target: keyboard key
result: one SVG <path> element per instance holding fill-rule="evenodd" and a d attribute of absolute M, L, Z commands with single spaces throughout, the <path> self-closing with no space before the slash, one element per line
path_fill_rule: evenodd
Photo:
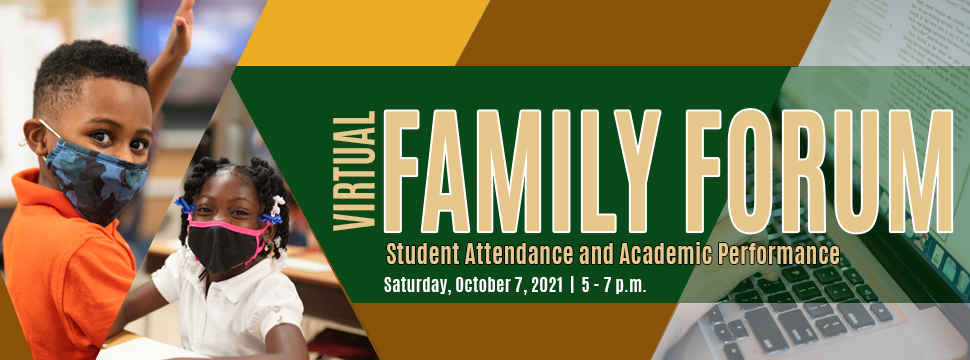
<path fill-rule="evenodd" d="M 796 346 L 798 346 L 812 343 L 818 340 L 818 337 L 805 317 L 802 311 L 797 310 L 788 312 L 778 315 L 778 319 L 785 331 Z"/>
<path fill-rule="evenodd" d="M 766 296 L 767 295 L 783 292 L 787 290 L 786 286 L 784 284 L 780 279 L 773 282 L 763 278 L 758 280 L 758 286 Z"/>
<path fill-rule="evenodd" d="M 839 258 L 839 262 L 837 266 L 841 268 L 847 268 L 851 267 L 851 264 L 847 258 L 840 256 Z"/>
<path fill-rule="evenodd" d="M 825 338 L 829 338 L 847 333 L 847 329 L 841 320 L 838 316 L 831 316 L 816 321 L 815 326 L 819 331 Z"/>
<path fill-rule="evenodd" d="M 803 239 L 799 240 L 794 240 L 797 238 L 792 238 L 792 246 L 794 247 L 805 246 L 815 246 L 815 242 L 808 238 L 808 235 L 803 235 L 798 237 L 799 238 L 804 237 Z"/>
<path fill-rule="evenodd" d="M 735 340 L 734 336 L 730 332 L 726 324 L 721 323 L 721 324 L 714 325 L 714 331 L 719 340 L 723 343 L 727 343 Z"/>
<path fill-rule="evenodd" d="M 808 234 L 802 233 L 799 234 L 796 234 L 789 237 L 790 242 L 794 243 L 802 241 L 809 240 L 809 244 L 815 245 L 810 240 Z"/>
<path fill-rule="evenodd" d="M 769 311 L 765 308 L 761 308 L 744 313 L 744 316 L 752 333 L 763 350 L 765 354 L 769 355 L 787 349 L 789 347 L 783 335 Z"/>
<path fill-rule="evenodd" d="M 719 303 L 725 303 L 730 301 L 730 296 L 728 295 L 726 295 L 717 302 Z"/>
<path fill-rule="evenodd" d="M 821 296 L 821 291 L 814 282 L 808 281 L 810 282 L 806 282 L 793 285 L 792 288 L 799 300 L 805 301 L 806 300 L 817 298 Z"/>
<path fill-rule="evenodd" d="M 825 264 L 816 263 L 814 264 L 809 264 L 805 266 L 808 266 L 812 270 L 824 267 L 829 265 Z"/>
<path fill-rule="evenodd" d="M 732 343 L 724 345 L 724 350 L 727 360 L 744 360 L 744 359 L 738 346 L 737 343 Z"/>
<path fill-rule="evenodd" d="M 822 302 L 807 302 L 804 304 L 804 308 L 812 318 L 818 318 L 830 315 L 834 313 L 833 307 L 822 299 L 818 299 Z"/>
<path fill-rule="evenodd" d="M 855 330 L 863 329 L 874 325 L 875 321 L 869 314 L 865 307 L 861 304 L 855 303 L 841 303 L 836 306 L 848 324 Z"/>
<path fill-rule="evenodd" d="M 835 245 L 835 243 L 831 240 L 827 238 L 816 237 L 820 245 L 830 247 Z M 840 259 L 841 261 L 841 257 L 840 255 Z"/>
<path fill-rule="evenodd" d="M 852 297 L 839 301 L 842 303 L 861 303 L 861 302 L 857 297 L 853 296 Z"/>
<path fill-rule="evenodd" d="M 795 301 L 792 297 L 790 293 L 786 291 L 786 292 L 768 296 L 768 302 L 776 313 L 781 313 L 793 309 L 797 308 Z"/>
<path fill-rule="evenodd" d="M 885 305 L 881 303 L 873 303 L 870 307 L 871 312 L 873 313 L 880 322 L 889 322 L 893 320 L 893 316 Z M 737 321 L 740 322 L 740 320 Z"/>
<path fill-rule="evenodd" d="M 751 278 L 746 278 L 737 285 L 731 292 L 731 294 L 735 294 L 744 292 L 755 289 L 752 281 Z"/>
<path fill-rule="evenodd" d="M 793 251 L 797 251 L 796 249 L 800 247 L 805 254 L 806 254 L 805 259 L 808 266 L 811 267 L 814 265 L 819 265 L 816 259 L 808 258 L 808 247 L 817 247 L 816 243 L 810 239 L 804 239 L 806 240 L 795 241 L 792 243 L 793 247 Z M 811 261 L 811 263 L 807 262 Z M 815 267 L 819 266 L 814 266 Z"/>
<path fill-rule="evenodd" d="M 746 311 L 756 309 L 764 306 L 763 300 L 759 294 L 755 290 L 751 290 L 746 292 L 735 295 L 735 301 L 738 303 L 739 307 L 742 311 Z"/>
<path fill-rule="evenodd" d="M 773 210 L 772 209 L 771 216 L 774 217 L 775 217 L 779 219 L 779 222 L 782 215 L 782 210 L 781 208 L 777 208 Z"/>
<path fill-rule="evenodd" d="M 829 266 L 816 270 L 814 273 L 815 277 L 821 285 L 826 285 L 841 281 L 842 278 L 834 267 Z"/>
<path fill-rule="evenodd" d="M 855 288 L 861 297 L 864 302 L 874 302 L 878 301 L 878 297 L 869 285 L 862 285 Z"/>
<path fill-rule="evenodd" d="M 748 333 L 741 319 L 730 321 L 727 325 L 733 336 L 737 339 L 742 339 L 747 337 Z"/>
<path fill-rule="evenodd" d="M 804 281 L 810 279 L 810 277 L 808 273 L 803 266 L 794 266 L 782 270 L 782 274 L 787 281 L 792 284 Z"/>
<path fill-rule="evenodd" d="M 709 311 L 706 315 L 707 318 L 711 324 L 719 324 L 725 322 L 723 315 L 719 306 L 715 304 Z"/>
<path fill-rule="evenodd" d="M 854 285 L 860 285 L 865 283 L 861 275 L 856 269 L 852 268 L 843 268 L 843 274 L 850 283 Z"/>
<path fill-rule="evenodd" d="M 768 240 L 772 240 L 777 239 L 781 237 L 781 234 L 774 226 L 770 225 L 766 227 L 766 231 Z"/>
<path fill-rule="evenodd" d="M 840 302 L 854 297 L 851 289 L 848 285 L 843 282 L 840 282 L 835 284 L 825 287 L 825 290 L 833 302 Z"/>

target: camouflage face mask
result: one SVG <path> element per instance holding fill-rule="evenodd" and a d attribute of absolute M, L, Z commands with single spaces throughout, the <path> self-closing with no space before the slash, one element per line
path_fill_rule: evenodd
<path fill-rule="evenodd" d="M 41 119 L 42 124 L 59 138 L 54 148 L 45 158 L 45 163 L 53 176 L 54 180 L 82 217 L 91 222 L 106 226 L 116 219 L 122 210 L 144 186 L 147 178 L 148 163 L 131 163 L 115 157 L 79 146 L 63 139 Z"/>

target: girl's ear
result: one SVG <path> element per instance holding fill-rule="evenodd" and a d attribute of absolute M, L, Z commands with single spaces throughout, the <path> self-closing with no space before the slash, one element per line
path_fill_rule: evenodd
<path fill-rule="evenodd" d="M 275 239 L 275 235 L 277 227 L 277 225 L 270 225 L 263 234 L 262 236 L 265 243 L 270 243 Z"/>

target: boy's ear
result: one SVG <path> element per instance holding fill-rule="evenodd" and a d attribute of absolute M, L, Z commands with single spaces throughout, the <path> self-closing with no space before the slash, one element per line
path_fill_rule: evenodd
<path fill-rule="evenodd" d="M 34 153 L 39 156 L 47 156 L 49 151 L 46 144 L 48 132 L 45 126 L 36 118 L 33 118 L 26 121 L 23 127 L 24 136 L 27 144 Z"/>

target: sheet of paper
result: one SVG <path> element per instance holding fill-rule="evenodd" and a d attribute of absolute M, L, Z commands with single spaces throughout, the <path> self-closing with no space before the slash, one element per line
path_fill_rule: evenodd
<path fill-rule="evenodd" d="M 175 358 L 179 357 L 196 358 L 209 358 L 206 356 L 200 355 L 184 349 L 161 343 L 157 341 L 146 338 L 139 338 L 101 351 L 96 360 L 158 360 Z"/>

